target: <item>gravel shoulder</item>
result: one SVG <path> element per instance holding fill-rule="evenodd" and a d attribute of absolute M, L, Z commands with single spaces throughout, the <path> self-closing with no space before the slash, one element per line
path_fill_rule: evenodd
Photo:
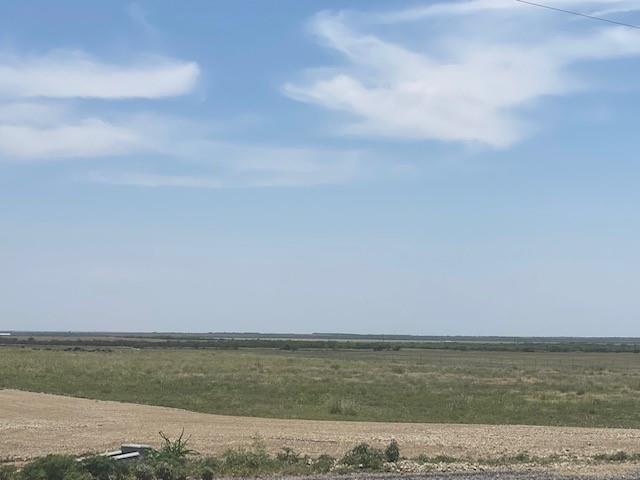
<path fill-rule="evenodd" d="M 634 475 L 639 478 L 640 466 L 632 464 L 591 465 L 589 461 L 595 454 L 621 451 L 637 453 L 640 449 L 640 429 L 575 428 L 528 426 L 432 424 L 317 421 L 238 417 L 197 413 L 171 408 L 93 400 L 13 390 L 0 390 L 0 459 L 25 460 L 52 452 L 76 454 L 107 451 L 124 442 L 158 443 L 160 430 L 174 437 L 183 430 L 190 438 L 190 446 L 202 454 L 217 454 L 230 447 L 248 446 L 258 436 L 270 451 L 275 452 L 285 447 L 314 456 L 326 453 L 338 456 L 361 441 L 380 447 L 395 438 L 400 445 L 402 455 L 408 457 L 444 455 L 467 459 L 468 463 L 436 466 L 426 473 L 431 478 L 526 478 L 530 472 L 539 472 L 541 468 L 519 464 L 516 476 L 487 477 L 488 473 L 479 472 L 473 460 L 513 456 L 526 451 L 532 457 L 558 456 L 559 460 L 552 465 L 545 465 L 544 470 L 577 478 L 583 475 L 617 478 L 625 478 L 619 475 Z M 452 472 L 463 472 L 464 476 L 451 477 Z"/>

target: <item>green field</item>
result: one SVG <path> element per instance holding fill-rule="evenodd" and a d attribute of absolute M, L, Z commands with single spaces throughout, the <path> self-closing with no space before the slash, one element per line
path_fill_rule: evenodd
<path fill-rule="evenodd" d="M 1 347 L 0 352 L 0 388 L 12 388 L 93 398 L 169 406 L 210 413 L 292 418 L 392 421 L 597 426 L 640 428 L 640 355 L 629 353 L 569 353 L 469 352 L 422 350 L 381 351 L 317 350 L 310 351 L 250 350 L 138 349 L 121 348 L 100 352 L 10 347 Z"/>

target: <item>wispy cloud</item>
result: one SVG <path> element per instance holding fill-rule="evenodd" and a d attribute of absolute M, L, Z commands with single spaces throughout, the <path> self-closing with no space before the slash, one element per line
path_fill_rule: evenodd
<path fill-rule="evenodd" d="M 355 150 L 228 143 L 218 140 L 205 125 L 182 118 L 160 114 L 156 112 L 112 114 L 108 116 L 88 116 L 81 110 L 56 102 L 14 102 L 0 105 L 0 161 L 28 163 L 104 158 L 112 159 L 111 165 L 98 168 L 91 166 L 89 175 L 72 175 L 94 182 L 107 184 L 149 187 L 234 188 L 249 187 L 285 187 L 338 184 L 353 180 L 362 172 L 362 152 Z M 122 160 L 135 159 L 138 166 L 147 164 L 145 170 L 133 171 Z M 160 167 L 173 173 L 158 172 Z"/>
<path fill-rule="evenodd" d="M 58 158 L 91 158 L 110 155 L 129 154 L 143 149 L 144 139 L 130 129 L 95 118 L 90 118 L 74 124 L 66 124 L 44 127 L 25 125 L 14 125 L 0 124 L 0 154 L 6 158 L 16 160 L 28 159 L 32 160 Z"/>
<path fill-rule="evenodd" d="M 88 177 L 91 181 L 108 184 L 149 187 L 239 188 L 256 187 L 295 187 L 346 183 L 360 175 L 362 164 L 362 153 L 358 151 L 348 151 L 307 148 L 288 148 L 264 146 L 232 144 L 207 140 L 169 139 L 163 147 L 166 154 L 180 159 L 192 168 L 197 165 L 197 174 L 176 174 L 104 170 L 91 172 Z"/>
<path fill-rule="evenodd" d="M 0 98 L 27 98 L 31 97 L 119 99 L 134 98 L 160 98 L 186 94 L 193 90 L 199 77 L 200 71 L 196 63 L 160 57 L 142 59 L 130 64 L 119 64 L 100 61 L 85 53 L 77 51 L 58 51 L 36 56 L 19 56 L 8 54 L 0 54 Z"/>
<path fill-rule="evenodd" d="M 525 14 L 524 8 L 536 8 L 532 5 L 524 5 L 512 0 L 472 0 L 468 1 L 455 1 L 444 3 L 438 3 L 376 14 L 367 14 L 367 20 L 371 23 L 393 23 L 418 21 L 430 17 L 444 16 L 467 15 L 471 14 L 503 11 L 505 12 L 512 11 L 519 14 Z M 595 15 L 606 13 L 624 13 L 636 11 L 640 11 L 640 6 L 636 0 L 555 0 L 551 3 L 539 2 L 558 8 L 569 8 L 579 10 L 583 13 Z"/>
<path fill-rule="evenodd" d="M 102 168 L 91 167 L 91 174 L 81 176 L 86 180 L 109 184 L 149 187 L 227 188 L 250 187 L 286 187 L 342 183 L 355 177 L 359 170 L 360 154 L 354 151 L 236 144 L 219 141 L 206 125 L 183 118 L 163 114 L 161 98 L 187 94 L 193 90 L 200 74 L 197 63 L 158 57 L 128 64 L 104 62 L 85 53 L 64 51 L 37 56 L 0 55 L 0 161 L 30 163 L 50 161 L 107 158 L 113 159 L 112 165 Z M 143 112 L 130 107 L 132 99 L 149 99 Z M 136 159 L 137 168 L 146 164 L 148 169 L 133 171 L 122 163 L 126 159 Z M 145 20 L 144 12 L 132 5 L 128 12 L 140 21 Z M 158 173 L 158 166 L 167 167 L 174 173 Z M 119 107 L 108 108 L 115 102 Z"/>
<path fill-rule="evenodd" d="M 580 62 L 640 55 L 640 32 L 629 29 L 573 22 L 574 18 L 503 0 L 476 0 L 464 2 L 449 2 L 383 13 L 325 12 L 318 14 L 312 21 L 312 30 L 322 44 L 338 52 L 345 60 L 337 66 L 309 71 L 302 80 L 286 83 L 284 93 L 294 99 L 349 115 L 340 132 L 347 134 L 390 138 L 471 142 L 504 148 L 523 138 L 528 132 L 527 119 L 521 109 L 547 96 L 568 94 L 586 88 L 587 80 L 578 76 L 571 68 Z M 582 4 L 593 9 L 605 7 L 632 8 L 631 1 L 588 1 L 564 0 L 557 4 L 567 6 Z M 413 21 L 420 24 L 420 34 L 413 28 L 408 34 L 399 26 Z"/>
<path fill-rule="evenodd" d="M 130 115 L 123 118 L 106 118 L 104 111 L 85 107 L 86 99 L 98 99 L 122 103 L 135 98 L 156 99 L 187 94 L 195 87 L 199 74 L 198 64 L 159 57 L 129 64 L 108 63 L 78 51 L 57 51 L 38 56 L 0 54 L 0 160 L 17 161 L 54 160 L 68 158 L 90 158 L 131 154 L 143 151 L 154 151 L 154 139 L 148 134 L 149 125 L 143 126 Z"/>

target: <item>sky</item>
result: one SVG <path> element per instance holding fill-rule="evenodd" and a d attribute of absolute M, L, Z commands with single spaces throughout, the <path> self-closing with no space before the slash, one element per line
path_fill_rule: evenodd
<path fill-rule="evenodd" d="M 640 244 L 639 185 L 640 30 L 505 0 L 407 1 L 218 0 L 111 2 L 7 0 L 0 7 L 0 330 L 337 332 L 454 335 L 640 336 Z M 548 5 L 640 25 L 638 0 L 546 0 Z"/>

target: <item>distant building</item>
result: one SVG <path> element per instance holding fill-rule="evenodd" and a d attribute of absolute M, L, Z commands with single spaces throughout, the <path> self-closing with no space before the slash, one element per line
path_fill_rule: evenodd
<path fill-rule="evenodd" d="M 6 333 L 0 332 L 0 336 L 11 336 L 11 333 Z"/>

